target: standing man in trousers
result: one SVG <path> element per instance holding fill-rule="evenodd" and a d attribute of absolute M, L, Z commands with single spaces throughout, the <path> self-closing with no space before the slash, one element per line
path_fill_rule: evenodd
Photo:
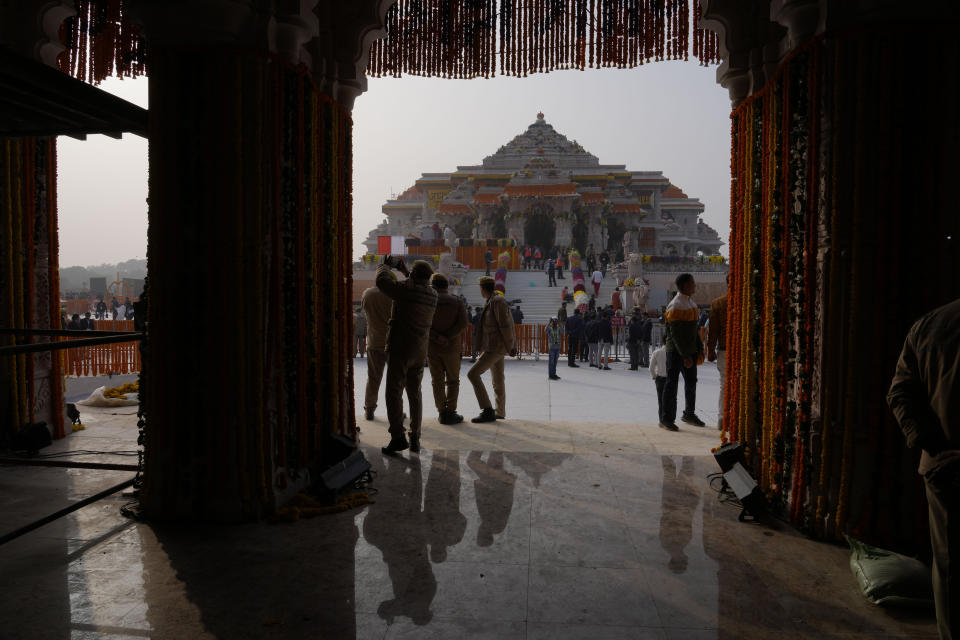
<path fill-rule="evenodd" d="M 367 378 L 365 395 L 364 410 L 366 420 L 374 420 L 375 411 L 384 369 L 386 362 L 386 342 L 389 323 L 391 317 L 393 302 L 390 297 L 375 286 L 363 291 L 361 298 L 361 311 L 365 316 L 367 328 L 366 346 L 367 366 Z M 386 275 L 396 280 L 395 274 L 388 270 Z"/>
<path fill-rule="evenodd" d="M 433 318 L 428 349 L 428 361 L 432 382 L 434 399 L 441 424 L 457 424 L 463 421 L 463 416 L 456 412 L 459 392 L 461 359 L 461 334 L 468 324 L 467 312 L 463 302 L 448 292 L 449 282 L 446 276 L 437 272 L 431 279 L 431 285 L 437 292 L 437 307 Z"/>
<path fill-rule="evenodd" d="M 504 359 L 507 354 L 516 356 L 516 338 L 513 320 L 509 307 L 503 296 L 495 291 L 495 278 L 483 275 L 479 280 L 482 295 L 487 302 L 482 312 L 478 333 L 482 355 L 468 372 L 468 378 L 472 384 L 481 410 L 480 415 L 471 420 L 476 423 L 496 421 L 505 417 L 505 401 Z M 494 410 L 481 377 L 489 368 L 491 372 L 497 410 Z"/>
<path fill-rule="evenodd" d="M 908 332 L 887 398 L 888 403 L 905 435 L 907 447 L 920 447 L 922 451 L 918 472 L 924 477 L 929 508 L 929 519 L 933 558 L 932 579 L 938 628 L 941 639 L 960 638 L 960 516 L 960 298 L 925 315 L 916 322 Z"/>
<path fill-rule="evenodd" d="M 567 319 L 565 326 L 568 342 L 568 367 L 577 368 L 580 366 L 576 363 L 580 350 L 580 343 L 582 339 L 584 327 L 583 318 L 579 308 L 574 308 L 574 314 Z"/>
<path fill-rule="evenodd" d="M 663 392 L 663 415 L 659 426 L 670 431 L 678 431 L 674 421 L 676 417 L 679 376 L 684 377 L 685 407 L 681 418 L 683 422 L 700 427 L 706 426 L 695 414 L 697 367 L 702 361 L 703 345 L 698 332 L 699 309 L 691 297 L 697 289 L 692 274 L 682 273 L 676 279 L 678 292 L 668 305 L 665 315 L 666 324 L 665 337 L 667 379 Z"/>
<path fill-rule="evenodd" d="M 387 376 L 385 393 L 391 438 L 389 444 L 380 450 L 389 456 L 408 448 L 415 453 L 420 451 L 420 433 L 422 414 L 421 384 L 431 325 L 437 304 L 437 294 L 428 282 L 434 270 L 426 261 L 416 260 L 409 271 L 402 258 L 387 256 L 377 272 L 376 283 L 378 288 L 394 301 L 387 339 Z M 403 395 L 406 389 L 410 412 L 410 440 L 408 444 L 403 424 Z M 409 278 L 399 283 L 391 273 L 393 267 Z"/>
<path fill-rule="evenodd" d="M 728 299 L 727 294 L 714 300 L 711 304 L 709 315 L 709 330 L 707 342 L 708 358 L 710 362 L 716 361 L 720 379 L 719 408 L 718 429 L 723 430 L 725 381 L 725 338 L 727 317 Z M 729 275 L 726 281 L 729 285 Z"/>

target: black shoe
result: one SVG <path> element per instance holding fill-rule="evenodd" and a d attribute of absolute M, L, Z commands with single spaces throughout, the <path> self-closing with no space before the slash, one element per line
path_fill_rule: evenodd
<path fill-rule="evenodd" d="M 672 422 L 660 422 L 659 427 L 668 431 L 675 431 L 673 432 L 679 431 L 677 425 Z"/>
<path fill-rule="evenodd" d="M 681 421 L 685 422 L 685 423 L 700 427 L 704 427 L 705 423 L 701 420 L 694 414 L 685 414 L 681 417 Z"/>
<path fill-rule="evenodd" d="M 375 420 L 374 419 L 374 411 L 371 409 L 366 409 L 365 412 L 365 419 L 369 421 Z"/>
<path fill-rule="evenodd" d="M 409 448 L 412 453 L 420 453 L 421 449 L 420 440 L 420 436 L 411 434 L 409 441 Z"/>
<path fill-rule="evenodd" d="M 460 414 L 459 414 L 454 411 L 450 411 L 448 415 L 449 422 L 446 424 L 450 424 L 450 425 L 462 423 L 464 421 L 464 417 Z"/>
<path fill-rule="evenodd" d="M 575 363 L 569 363 L 568 366 L 574 368 L 580 368 L 578 367 L 580 366 Z"/>
<path fill-rule="evenodd" d="M 637 367 L 629 367 L 629 370 L 634 371 L 638 370 L 637 369 Z"/>
<path fill-rule="evenodd" d="M 611 370 L 610 367 L 606 366 L 604 366 L 603 365 L 602 370 Z"/>
<path fill-rule="evenodd" d="M 385 447 L 381 448 L 382 453 L 386 455 L 394 455 L 399 452 L 408 449 L 410 446 L 405 436 L 401 436 L 392 438 L 389 444 Z"/>
<path fill-rule="evenodd" d="M 553 376 L 549 376 L 549 379 L 552 380 L 558 380 L 562 379 L 558 376 L 554 375 Z"/>
<path fill-rule="evenodd" d="M 484 408 L 478 416 L 472 419 L 472 423 L 477 423 L 492 422 L 496 420 L 497 416 L 492 408 Z"/>

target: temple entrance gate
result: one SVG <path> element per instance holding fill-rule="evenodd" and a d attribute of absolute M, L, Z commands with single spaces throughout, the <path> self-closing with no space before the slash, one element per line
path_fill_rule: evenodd
<path fill-rule="evenodd" d="M 556 224 L 552 217 L 547 213 L 538 211 L 526 215 L 523 228 L 524 232 L 523 244 L 539 247 L 545 251 L 555 246 L 556 230 Z"/>

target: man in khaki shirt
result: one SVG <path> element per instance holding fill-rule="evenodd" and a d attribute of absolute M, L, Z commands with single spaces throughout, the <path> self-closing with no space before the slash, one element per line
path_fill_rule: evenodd
<path fill-rule="evenodd" d="M 918 320 L 907 334 L 887 398 L 888 403 L 905 436 L 907 447 L 920 447 L 922 451 L 919 470 L 925 481 L 933 557 L 932 579 L 937 620 L 940 638 L 960 638 L 960 492 L 960 298 L 927 314 Z"/>
<path fill-rule="evenodd" d="M 723 429 L 726 360 L 725 355 L 725 338 L 727 318 L 728 298 L 726 293 L 724 295 L 714 300 L 711 304 L 709 315 L 709 330 L 707 342 L 708 354 L 708 362 L 716 361 L 720 378 L 718 429 Z M 726 282 L 729 283 L 729 276 Z"/>
<path fill-rule="evenodd" d="M 422 414 L 421 382 L 427 351 L 430 330 L 437 303 L 437 294 L 428 282 L 434 270 L 427 262 L 416 260 L 409 271 L 402 258 L 388 256 L 378 269 L 376 283 L 378 288 L 393 300 L 393 307 L 386 340 L 387 348 L 387 369 L 385 395 L 391 440 L 387 446 L 382 448 L 383 453 L 391 455 L 408 448 L 413 452 L 420 452 L 420 433 Z M 407 441 L 403 423 L 403 395 L 405 389 L 410 411 L 410 442 Z M 400 283 L 390 272 L 393 267 L 409 277 Z"/>
<path fill-rule="evenodd" d="M 378 398 L 380 386 L 386 361 L 386 338 L 393 302 L 390 297 L 375 286 L 364 290 L 361 296 L 361 311 L 365 315 L 367 330 L 366 341 L 367 369 L 368 373 L 365 394 L 364 412 L 366 420 L 373 420 Z M 387 271 L 390 277 L 396 278 L 392 271 Z"/>
<path fill-rule="evenodd" d="M 504 359 L 507 354 L 516 356 L 514 323 L 510 309 L 504 297 L 495 291 L 495 279 L 488 276 L 481 276 L 479 280 L 482 295 L 487 301 L 482 313 L 478 334 L 482 355 L 468 372 L 468 378 L 472 384 L 482 413 L 471 421 L 476 423 L 494 421 L 505 417 L 505 401 Z M 489 368 L 491 372 L 496 402 L 496 412 L 493 408 L 481 377 Z"/>
<path fill-rule="evenodd" d="M 433 318 L 428 349 L 428 363 L 432 379 L 433 393 L 441 424 L 457 424 L 463 421 L 463 416 L 456 412 L 459 392 L 461 357 L 461 334 L 468 322 L 464 303 L 448 292 L 449 280 L 442 274 L 437 273 L 432 276 L 431 284 L 438 294 L 437 307 Z"/>

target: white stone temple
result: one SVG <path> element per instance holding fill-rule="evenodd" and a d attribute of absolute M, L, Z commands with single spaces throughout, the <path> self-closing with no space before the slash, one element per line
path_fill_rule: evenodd
<path fill-rule="evenodd" d="M 546 249 L 557 247 L 591 248 L 598 253 L 606 248 L 615 261 L 634 252 L 657 256 L 717 256 L 723 243 L 715 230 L 700 219 L 705 207 L 698 199 L 688 196 L 659 171 L 628 171 L 624 165 L 608 165 L 553 128 L 540 112 L 533 124 L 478 165 L 460 166 L 453 173 L 425 173 L 408 189 L 382 206 L 387 219 L 371 231 L 365 243 L 369 253 L 377 253 L 378 236 L 413 236 L 428 241 L 449 226 L 460 239 L 513 238 L 519 246 L 528 244 Z"/>

